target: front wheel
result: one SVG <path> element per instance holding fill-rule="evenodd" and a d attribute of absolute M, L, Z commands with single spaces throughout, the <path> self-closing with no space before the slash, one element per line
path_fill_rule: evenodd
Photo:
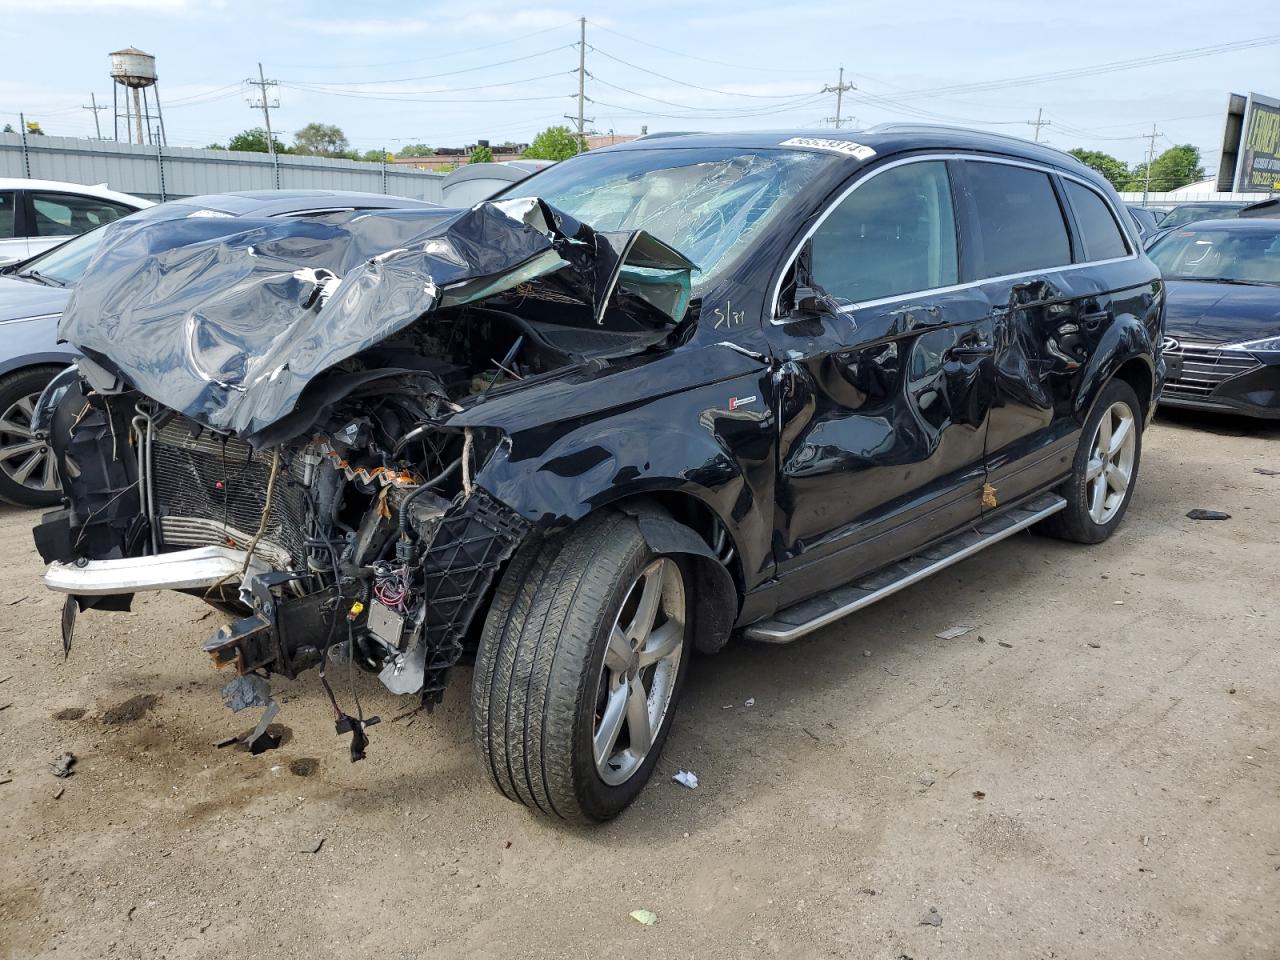
<path fill-rule="evenodd" d="M 1126 382 L 1114 380 L 1102 390 L 1084 427 L 1070 477 L 1059 490 L 1067 501 L 1067 507 L 1043 523 L 1044 532 L 1078 543 L 1093 544 L 1107 540 L 1122 521 L 1136 485 L 1141 453 L 1142 425 L 1141 410 L 1136 393 Z"/>
<path fill-rule="evenodd" d="M 472 706 L 475 740 L 493 782 L 506 797 L 551 815 L 574 821 L 602 821 L 613 817 L 634 800 L 651 775 L 669 731 L 689 658 L 689 581 L 679 558 L 652 553 L 631 517 L 602 512 L 565 534 L 530 544 L 516 554 L 498 586 L 483 628 L 473 683 Z"/>

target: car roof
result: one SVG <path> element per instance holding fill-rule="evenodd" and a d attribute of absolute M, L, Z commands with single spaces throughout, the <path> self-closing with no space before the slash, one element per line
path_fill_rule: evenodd
<path fill-rule="evenodd" d="M 798 149 L 839 155 L 831 144 L 853 144 L 871 148 L 878 154 L 891 154 L 917 150 L 976 151 L 999 154 L 1060 167 L 1094 182 L 1106 182 L 1100 175 L 1067 153 L 1019 138 L 964 128 L 923 124 L 883 124 L 861 130 L 797 129 L 727 133 L 654 133 L 628 142 L 592 150 L 592 154 L 633 150 L 687 148 L 772 149 Z M 842 154 L 851 167 L 868 162 L 872 157 Z"/>
<path fill-rule="evenodd" d="M 171 204 L 213 211 L 237 217 L 252 216 L 275 216 L 296 212 L 330 209 L 398 209 L 439 207 L 436 203 L 391 195 L 337 190 L 265 190 L 232 192 L 174 199 Z"/>
<path fill-rule="evenodd" d="M 0 178 L 0 190 L 45 190 L 55 192 L 69 192 L 112 200 L 142 208 L 152 206 L 153 201 L 125 193 L 109 189 L 105 183 L 91 185 L 69 182 L 27 178 Z"/>

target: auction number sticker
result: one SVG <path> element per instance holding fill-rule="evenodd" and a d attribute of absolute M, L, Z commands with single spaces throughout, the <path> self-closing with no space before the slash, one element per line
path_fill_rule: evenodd
<path fill-rule="evenodd" d="M 829 151 L 853 157 L 859 160 L 867 160 L 876 155 L 874 149 L 853 141 L 806 137 L 795 137 L 782 142 L 779 146 L 788 147 L 804 147 Z"/>

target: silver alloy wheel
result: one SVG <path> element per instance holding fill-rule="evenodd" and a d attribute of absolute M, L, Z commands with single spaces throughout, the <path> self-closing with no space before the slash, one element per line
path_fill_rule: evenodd
<path fill-rule="evenodd" d="M 1109 407 L 1100 420 L 1092 444 L 1086 474 L 1086 483 L 1090 518 L 1097 524 L 1104 525 L 1113 519 L 1123 504 L 1131 480 L 1137 446 L 1137 429 L 1132 409 L 1125 402 L 1116 402 Z"/>
<path fill-rule="evenodd" d="M 672 559 L 658 558 L 645 567 L 631 587 L 612 626 L 597 691 L 592 741 L 596 769 L 605 783 L 615 787 L 627 781 L 643 763 L 665 721 L 671 704 L 683 649 L 686 608 L 684 584 L 679 566 Z"/>
<path fill-rule="evenodd" d="M 0 468 L 15 482 L 33 491 L 46 492 L 56 490 L 58 486 L 55 459 L 46 442 L 35 437 L 31 427 L 31 419 L 40 394 L 34 393 L 17 400 L 0 415 Z"/>

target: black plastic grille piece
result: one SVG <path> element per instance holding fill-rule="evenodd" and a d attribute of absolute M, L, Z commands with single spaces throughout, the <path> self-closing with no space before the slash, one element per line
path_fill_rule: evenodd
<path fill-rule="evenodd" d="M 422 698 L 423 705 L 429 709 L 442 700 L 449 669 L 459 661 L 463 652 L 462 642 L 480 601 L 487 592 L 499 568 L 513 552 L 528 529 L 528 522 L 494 500 L 482 489 L 476 488 L 469 497 L 461 493 L 441 519 L 433 541 L 423 556 L 424 596 L 427 604 L 423 629 L 427 653 Z"/>

